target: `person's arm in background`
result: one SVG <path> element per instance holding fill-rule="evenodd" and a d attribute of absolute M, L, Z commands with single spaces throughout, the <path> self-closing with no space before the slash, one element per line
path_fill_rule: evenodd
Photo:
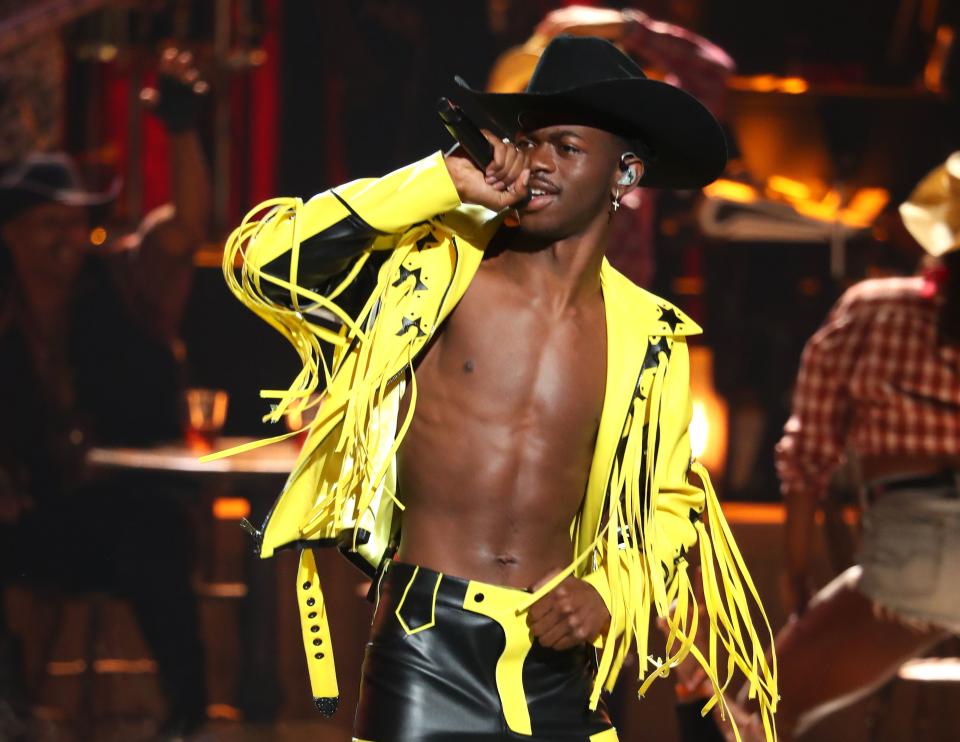
<path fill-rule="evenodd" d="M 601 36 L 617 43 L 641 65 L 661 73 L 666 81 L 685 89 L 703 102 L 718 118 L 722 117 L 727 81 L 736 68 L 731 56 L 714 43 L 678 25 L 656 20 L 639 10 L 632 8 L 616 9 L 574 5 L 550 12 L 537 27 L 535 33 L 549 39 L 561 33 Z"/>
<path fill-rule="evenodd" d="M 848 384 L 861 347 L 865 322 L 856 308 L 856 289 L 852 289 L 840 300 L 821 327 L 811 338 L 804 349 L 793 398 L 792 414 L 785 426 L 784 435 L 776 447 L 776 464 L 786 508 L 784 573 L 781 586 L 784 606 L 790 615 L 803 612 L 811 596 L 811 555 L 815 530 L 815 517 L 821 500 L 825 495 L 831 474 L 844 460 L 851 409 Z"/>
<path fill-rule="evenodd" d="M 158 89 L 145 91 L 140 95 L 164 125 L 169 135 L 170 158 L 171 202 L 153 210 L 144 218 L 136 235 L 132 235 L 134 255 L 124 276 L 129 281 L 124 287 L 126 297 L 137 318 L 152 335 L 165 340 L 175 339 L 186 304 L 194 271 L 193 258 L 206 236 L 211 206 L 210 175 L 197 130 L 203 97 L 209 87 L 200 77 L 191 53 L 169 48 L 162 52 L 158 65 Z"/>

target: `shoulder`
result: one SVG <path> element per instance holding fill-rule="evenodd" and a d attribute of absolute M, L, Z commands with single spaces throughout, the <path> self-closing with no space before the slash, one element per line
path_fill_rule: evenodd
<path fill-rule="evenodd" d="M 677 306 L 635 284 L 614 268 L 605 259 L 601 273 L 605 301 L 613 306 L 615 310 L 632 316 L 637 328 L 648 335 L 675 337 L 682 337 L 702 333 L 702 328 Z"/>
<path fill-rule="evenodd" d="M 893 277 L 887 278 L 865 280 L 851 286 L 841 297 L 835 305 L 834 311 L 836 315 L 850 319 L 868 319 L 879 312 L 906 311 L 932 306 L 932 301 L 923 294 L 923 279 L 919 277 Z"/>

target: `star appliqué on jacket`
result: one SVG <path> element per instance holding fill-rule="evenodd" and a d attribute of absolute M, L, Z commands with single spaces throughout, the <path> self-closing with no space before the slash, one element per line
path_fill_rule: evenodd
<path fill-rule="evenodd" d="M 415 244 L 418 251 L 420 251 L 427 247 L 435 246 L 440 242 L 432 232 L 427 232 L 424 236 L 417 240 Z"/>
<path fill-rule="evenodd" d="M 661 311 L 661 315 L 659 321 L 663 322 L 669 326 L 671 332 L 675 332 L 678 325 L 683 323 L 683 321 L 672 307 L 660 307 Z"/>
<path fill-rule="evenodd" d="M 413 291 L 416 292 L 428 289 L 426 285 L 421 278 L 422 269 L 418 268 L 412 271 L 401 265 L 400 268 L 400 277 L 392 285 L 393 287 L 397 287 L 403 284 L 409 277 L 413 276 L 416 282 Z"/>
<path fill-rule="evenodd" d="M 416 318 L 412 319 L 406 316 L 402 317 L 402 328 L 397 332 L 397 336 L 402 336 L 412 327 L 416 327 L 418 337 L 425 336 L 426 334 L 421 325 L 421 318 Z"/>

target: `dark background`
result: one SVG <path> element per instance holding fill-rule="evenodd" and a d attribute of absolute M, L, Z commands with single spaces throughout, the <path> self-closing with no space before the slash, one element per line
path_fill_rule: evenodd
<path fill-rule="evenodd" d="M 843 275 L 831 274 L 827 243 L 724 242 L 707 240 L 695 226 L 696 194 L 665 194 L 658 202 L 653 290 L 687 309 L 706 329 L 702 341 L 714 351 L 715 385 L 732 409 L 760 409 L 764 416 L 762 440 L 748 481 L 719 483 L 729 499 L 777 500 L 771 451 L 789 411 L 790 393 L 802 346 L 844 288 L 865 276 L 913 272 L 921 253 L 896 227 L 895 207 L 919 178 L 960 144 L 960 118 L 954 93 L 958 82 L 956 45 L 939 96 L 922 89 L 923 73 L 938 27 L 960 22 L 957 2 L 885 0 L 811 0 L 801 3 L 773 3 L 763 0 L 654 0 L 637 6 L 654 17 L 684 25 L 722 46 L 736 61 L 738 75 L 800 76 L 811 86 L 803 96 L 731 92 L 725 121 L 736 168 L 743 177 L 753 142 L 737 129 L 746 116 L 775 140 L 785 155 L 799 148 L 823 155 L 822 180 L 839 187 L 877 185 L 891 192 L 890 204 L 875 226 L 848 243 Z M 263 0 L 239 4 L 247 15 L 233 46 L 267 51 L 268 62 L 260 68 L 223 73 L 214 83 L 227 90 L 230 127 L 228 194 L 217 215 L 213 247 L 254 203 L 273 194 L 308 196 L 345 180 L 384 173 L 449 144 L 432 107 L 439 94 L 457 95 L 451 77 L 457 73 L 479 88 L 499 54 L 527 38 L 536 22 L 559 2 L 506 0 L 361 0 L 349 3 L 318 0 Z M 217 267 L 200 269 L 185 331 L 193 384 L 227 388 L 232 394 L 227 433 L 270 433 L 258 421 L 266 409 L 256 390 L 281 385 L 295 373 L 295 355 L 266 326 L 227 295 Z M 203 47 L 213 36 L 212 3 L 147 3 L 129 13 L 124 43 L 148 51 L 172 35 Z M 99 145 L 117 126 L 77 113 L 106 77 L 124 75 L 124 58 L 110 65 L 73 56 L 67 85 L 68 147 L 78 153 Z M 73 24 L 68 34 L 72 51 L 105 33 L 94 16 Z M 206 136 L 211 156 L 223 134 L 212 110 Z M 678 280 L 694 278 L 702 288 L 695 293 L 678 291 Z M 790 165 L 771 162 L 769 167 L 790 176 Z M 150 206 L 149 178 L 142 206 Z"/>

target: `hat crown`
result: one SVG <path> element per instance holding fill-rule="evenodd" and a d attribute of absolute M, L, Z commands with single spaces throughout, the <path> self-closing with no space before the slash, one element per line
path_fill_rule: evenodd
<path fill-rule="evenodd" d="M 557 93 L 583 86 L 609 80 L 647 79 L 645 73 L 637 64 L 609 41 L 595 37 L 560 35 L 551 41 L 544 50 L 526 88 L 526 93 Z"/>
<path fill-rule="evenodd" d="M 545 49 L 523 93 L 485 93 L 472 88 L 459 77 L 456 81 L 474 100 L 501 133 L 511 136 L 519 130 L 533 130 L 554 124 L 576 124 L 603 130 L 627 140 L 645 161 L 643 187 L 698 188 L 714 180 L 726 164 L 726 144 L 722 129 L 711 113 L 691 95 L 665 82 L 648 79 L 639 66 L 608 41 L 599 38 L 563 35 L 556 37 Z"/>
<path fill-rule="evenodd" d="M 82 188 L 80 178 L 72 159 L 64 153 L 31 153 L 20 162 L 9 169 L 0 180 L 0 185 L 6 188 L 21 188 L 29 190 L 39 190 L 53 192 L 74 190 Z"/>
<path fill-rule="evenodd" d="M 908 199 L 899 208 L 901 217 L 906 228 L 922 247 L 930 254 L 936 257 L 960 249 L 960 150 L 949 156 L 945 162 L 926 175 L 915 187 Z"/>

